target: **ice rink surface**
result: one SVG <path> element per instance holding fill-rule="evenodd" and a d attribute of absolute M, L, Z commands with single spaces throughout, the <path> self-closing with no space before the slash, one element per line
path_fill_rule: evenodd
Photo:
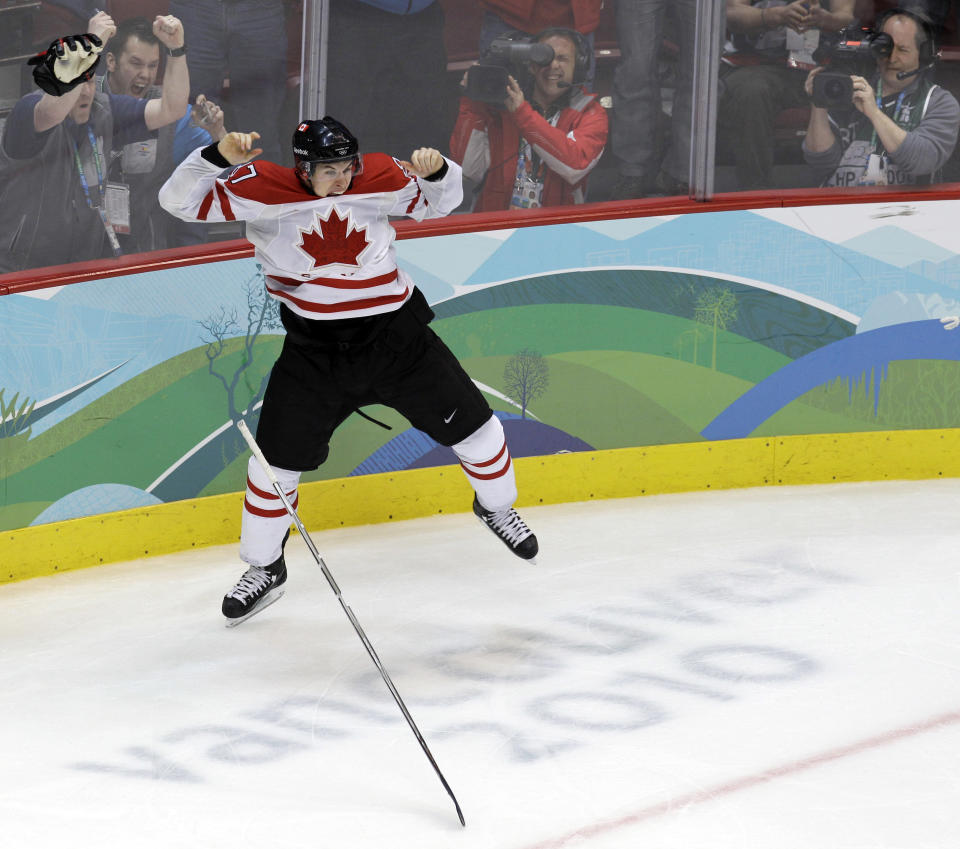
<path fill-rule="evenodd" d="M 522 511 L 542 542 L 536 567 L 518 561 L 469 514 L 314 534 L 314 540 L 397 686 L 462 807 L 468 827 L 462 829 L 449 799 L 302 541 L 294 536 L 286 548 L 290 577 L 282 600 L 236 629 L 224 628 L 219 601 L 242 571 L 233 546 L 155 557 L 0 587 L 0 846 L 13 848 L 256 849 L 396 849 L 608 849 L 641 846 L 650 849 L 957 849 L 960 837 L 960 480 L 725 491 L 561 505 Z"/>

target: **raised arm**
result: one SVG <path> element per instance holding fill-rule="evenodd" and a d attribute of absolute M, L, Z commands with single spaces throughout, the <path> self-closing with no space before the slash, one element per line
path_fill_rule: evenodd
<path fill-rule="evenodd" d="M 40 134 L 60 124 L 71 112 L 81 98 L 92 99 L 94 89 L 92 81 L 78 85 L 70 91 L 58 97 L 45 92 L 36 105 L 34 111 L 34 130 Z M 99 12 L 88 21 L 88 32 L 97 36 L 105 47 L 107 42 L 116 31 L 116 24 L 107 12 Z"/>
<path fill-rule="evenodd" d="M 255 146 L 259 133 L 227 133 L 218 143 L 193 150 L 174 171 L 158 193 L 159 204 L 168 212 L 184 221 L 211 221 L 248 220 L 256 217 L 261 205 L 232 196 L 227 185 L 232 179 L 237 183 L 257 176 L 256 168 L 251 163 L 248 173 L 242 174 L 235 172 L 225 179 L 218 179 L 223 171 L 232 165 L 245 165 L 263 152 Z"/>
<path fill-rule="evenodd" d="M 154 130 L 178 120 L 184 116 L 188 108 L 190 81 L 185 53 L 175 56 L 168 55 L 160 98 L 152 99 L 146 104 L 144 119 L 148 128 Z M 164 46 L 170 50 L 180 51 L 184 46 L 184 33 L 182 23 L 176 17 L 169 15 L 158 15 L 153 22 L 153 32 Z"/>
<path fill-rule="evenodd" d="M 415 178 L 416 185 L 411 184 L 398 198 L 398 206 L 391 214 L 402 214 L 418 220 L 446 216 L 459 206 L 463 199 L 462 172 L 460 166 L 444 157 L 436 149 L 421 147 L 412 152 L 409 162 L 397 160 L 397 164 L 410 176 Z"/>

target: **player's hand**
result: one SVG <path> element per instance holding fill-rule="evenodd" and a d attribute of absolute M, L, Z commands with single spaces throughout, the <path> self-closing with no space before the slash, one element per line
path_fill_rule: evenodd
<path fill-rule="evenodd" d="M 504 102 L 504 106 L 509 112 L 513 113 L 526 101 L 522 90 L 516 79 L 512 76 L 508 76 L 506 95 Z"/>
<path fill-rule="evenodd" d="M 410 161 L 401 161 L 400 164 L 404 169 L 418 177 L 426 178 L 435 173 L 443 167 L 445 159 L 436 149 L 423 147 L 412 152 Z"/>
<path fill-rule="evenodd" d="M 946 316 L 939 319 L 945 330 L 952 330 L 960 326 L 960 316 Z"/>
<path fill-rule="evenodd" d="M 259 133 L 253 132 L 247 133 L 229 132 L 217 144 L 218 152 L 232 165 L 239 165 L 250 161 L 263 152 L 262 148 L 253 146 L 260 137 Z"/>
<path fill-rule="evenodd" d="M 95 35 L 105 44 L 116 32 L 117 28 L 115 22 L 107 12 L 100 11 L 88 20 L 88 32 Z"/>
<path fill-rule="evenodd" d="M 171 15 L 157 15 L 153 23 L 153 33 L 166 47 L 174 49 L 184 46 L 184 32 L 182 23 L 179 19 Z"/>
<path fill-rule="evenodd" d="M 202 93 L 197 96 L 194 109 L 192 110 L 191 119 L 193 123 L 205 129 L 211 136 L 214 141 L 220 141 L 226 134 L 224 123 L 224 114 L 222 108 L 214 102 L 209 100 Z"/>

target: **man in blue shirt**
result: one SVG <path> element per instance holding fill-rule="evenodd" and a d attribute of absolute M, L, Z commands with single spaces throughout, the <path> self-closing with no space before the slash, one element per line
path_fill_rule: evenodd
<path fill-rule="evenodd" d="M 157 16 L 151 28 L 169 54 L 161 97 L 148 100 L 97 92 L 95 79 L 85 82 L 59 97 L 37 91 L 22 97 L 9 115 L 0 144 L 0 273 L 118 255 L 122 252 L 117 233 L 130 228 L 130 188 L 107 180 L 111 151 L 136 140 L 148 138 L 153 131 L 180 119 L 186 112 L 189 87 L 182 23 L 172 16 Z M 89 20 L 87 31 L 106 42 L 117 30 L 111 17 L 102 11 Z"/>
<path fill-rule="evenodd" d="M 141 139 L 114 150 L 108 168 L 109 181 L 129 186 L 131 203 L 131 232 L 118 235 L 123 253 L 144 252 L 205 241 L 207 225 L 183 222 L 166 213 L 159 205 L 156 194 L 174 169 L 191 150 L 218 142 L 225 134 L 222 110 L 202 94 L 197 97 L 197 109 L 188 104 L 185 114 L 174 124 L 169 124 Z M 148 100 L 162 97 L 162 90 L 156 83 L 161 61 L 161 45 L 147 18 L 137 17 L 121 21 L 103 54 L 107 73 L 98 78 L 100 91 Z"/>

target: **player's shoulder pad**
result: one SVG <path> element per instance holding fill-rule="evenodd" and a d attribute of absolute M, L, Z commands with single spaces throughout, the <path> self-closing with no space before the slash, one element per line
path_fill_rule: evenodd
<path fill-rule="evenodd" d="M 408 185 L 412 177 L 400 167 L 395 159 L 387 154 L 379 153 L 371 153 L 363 156 L 363 172 L 355 178 L 348 193 L 365 193 L 398 191 Z"/>
<path fill-rule="evenodd" d="M 301 183 L 293 168 L 282 166 L 266 160 L 254 160 L 250 162 L 235 166 L 224 180 L 226 186 L 231 194 L 263 204 L 272 205 L 302 202 L 314 196 Z"/>

